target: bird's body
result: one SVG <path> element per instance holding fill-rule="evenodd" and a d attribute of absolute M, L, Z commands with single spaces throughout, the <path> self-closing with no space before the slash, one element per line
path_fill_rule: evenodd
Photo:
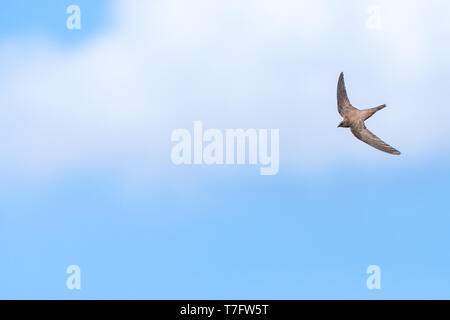
<path fill-rule="evenodd" d="M 386 107 L 385 105 L 373 108 L 362 110 L 360 110 L 352 106 L 348 98 L 345 86 L 343 73 L 341 73 L 339 78 L 337 90 L 337 96 L 338 112 L 343 118 L 343 120 L 338 127 L 350 128 L 351 131 L 355 137 L 364 142 L 377 149 L 392 154 L 399 156 L 400 152 L 384 142 L 376 136 L 365 127 L 364 121 L 369 118 L 378 111 Z"/>

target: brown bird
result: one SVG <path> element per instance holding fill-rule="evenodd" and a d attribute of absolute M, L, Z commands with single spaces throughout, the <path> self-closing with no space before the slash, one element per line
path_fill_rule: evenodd
<path fill-rule="evenodd" d="M 384 142 L 367 129 L 364 123 L 364 121 L 371 117 L 376 112 L 386 107 L 386 105 L 382 105 L 378 107 L 362 110 L 360 110 L 352 106 L 347 96 L 344 80 L 344 76 L 341 72 L 339 79 L 337 89 L 337 97 L 338 111 L 344 120 L 337 126 L 340 127 L 349 128 L 355 137 L 373 147 L 379 150 L 395 155 L 400 155 L 399 151 Z"/>

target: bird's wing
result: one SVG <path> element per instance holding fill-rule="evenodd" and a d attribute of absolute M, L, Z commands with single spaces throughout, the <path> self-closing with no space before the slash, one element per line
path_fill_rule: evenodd
<path fill-rule="evenodd" d="M 344 77 L 343 73 L 341 73 L 339 79 L 337 89 L 337 100 L 338 110 L 339 114 L 343 117 L 348 111 L 357 109 L 351 105 L 349 100 L 347 94 L 345 86 Z"/>
<path fill-rule="evenodd" d="M 367 129 L 362 121 L 351 127 L 351 131 L 354 135 L 356 137 L 360 140 L 377 149 L 394 155 L 400 155 L 400 152 L 394 148 L 384 142 Z"/>

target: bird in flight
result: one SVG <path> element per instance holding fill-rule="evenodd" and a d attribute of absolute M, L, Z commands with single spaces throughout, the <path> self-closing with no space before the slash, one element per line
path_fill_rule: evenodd
<path fill-rule="evenodd" d="M 344 120 L 337 127 L 349 128 L 355 137 L 373 147 L 379 150 L 395 155 L 400 155 L 399 151 L 384 142 L 367 129 L 364 123 L 364 121 L 371 117 L 376 112 L 386 107 L 386 105 L 382 105 L 378 107 L 362 110 L 360 110 L 352 106 L 348 98 L 345 86 L 343 73 L 341 73 L 339 79 L 337 89 L 337 97 L 338 111 Z"/>

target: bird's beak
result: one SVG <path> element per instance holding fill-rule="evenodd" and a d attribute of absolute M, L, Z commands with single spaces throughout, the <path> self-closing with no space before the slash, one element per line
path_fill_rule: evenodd
<path fill-rule="evenodd" d="M 336 127 L 338 128 L 342 127 L 342 124 L 340 124 Z"/>

